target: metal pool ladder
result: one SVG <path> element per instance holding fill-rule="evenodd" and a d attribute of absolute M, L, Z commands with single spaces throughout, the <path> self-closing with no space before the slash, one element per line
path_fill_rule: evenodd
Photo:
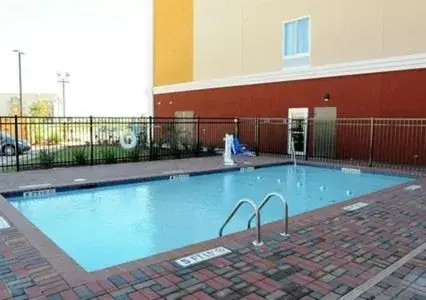
<path fill-rule="evenodd" d="M 260 226 L 260 215 L 259 210 L 257 206 L 252 200 L 248 199 L 240 199 L 229 215 L 222 226 L 219 231 L 219 237 L 222 237 L 223 233 L 223 231 L 226 226 L 236 213 L 240 207 L 244 204 L 248 204 L 253 208 L 254 212 L 253 216 L 256 218 L 256 240 L 252 242 L 254 246 L 262 246 L 263 242 L 261 241 Z"/>
<path fill-rule="evenodd" d="M 264 244 L 261 240 L 261 220 L 260 222 L 261 216 L 260 211 L 269 201 L 273 197 L 278 197 L 284 205 L 284 232 L 280 233 L 280 235 L 286 238 L 290 236 L 288 232 L 288 206 L 287 202 L 281 194 L 275 193 L 268 193 L 264 198 L 258 207 L 252 200 L 248 199 L 242 199 L 238 201 L 238 202 L 229 215 L 222 226 L 219 231 L 219 237 L 222 237 L 224 229 L 236 213 L 240 207 L 244 204 L 249 204 L 253 208 L 254 212 L 250 218 L 248 222 L 248 229 L 250 229 L 252 220 L 256 217 L 256 240 L 252 242 L 254 246 L 261 246 Z"/>
<path fill-rule="evenodd" d="M 292 133 L 291 135 L 291 158 L 293 162 L 294 166 L 296 166 L 297 165 L 296 160 L 295 144 L 294 139 Z"/>
<path fill-rule="evenodd" d="M 277 193 L 268 193 L 264 198 L 260 204 L 258 208 L 259 215 L 261 210 L 269 201 L 271 198 L 276 197 L 280 199 L 284 206 L 284 221 L 283 219 L 284 227 L 284 231 L 279 234 L 282 236 L 287 238 L 291 235 L 288 232 L 288 204 L 284 197 L 281 194 Z M 250 229 L 252 221 L 255 216 L 256 215 L 252 215 L 249 220 L 247 228 Z"/>

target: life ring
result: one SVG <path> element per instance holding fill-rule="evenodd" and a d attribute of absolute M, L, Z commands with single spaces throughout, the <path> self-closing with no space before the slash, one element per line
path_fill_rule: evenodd
<path fill-rule="evenodd" d="M 123 149 L 132 149 L 136 147 L 137 143 L 137 138 L 135 134 L 131 131 L 126 131 L 128 132 L 122 132 L 120 135 L 120 141 L 119 139 L 120 144 Z M 126 142 L 126 138 L 129 138 L 130 136 L 130 143 L 128 143 Z"/>

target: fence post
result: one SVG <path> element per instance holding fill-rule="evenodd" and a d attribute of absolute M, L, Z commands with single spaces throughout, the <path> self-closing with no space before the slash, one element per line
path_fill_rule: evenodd
<path fill-rule="evenodd" d="M 196 130 L 196 135 L 197 133 L 196 142 L 196 155 L 198 156 L 200 153 L 201 148 L 200 139 L 200 118 L 201 117 L 197 116 L 196 121 L 197 122 L 196 127 L 197 125 Z"/>
<path fill-rule="evenodd" d="M 309 118 L 306 118 L 306 133 L 305 131 L 306 137 L 306 147 L 305 156 L 305 160 L 308 160 L 309 158 L 310 142 L 310 135 L 309 122 Z"/>
<path fill-rule="evenodd" d="M 14 125 L 15 133 L 15 149 L 16 169 L 19 173 L 20 168 L 19 155 L 19 136 L 18 121 L 18 117 L 15 113 L 14 119 L 15 127 Z"/>
<path fill-rule="evenodd" d="M 258 117 L 256 117 L 255 122 L 255 152 L 256 156 L 259 156 L 260 134 L 260 130 L 259 121 Z"/>
<path fill-rule="evenodd" d="M 93 118 L 94 117 L 90 116 L 90 161 L 91 165 L 94 165 L 94 153 L 93 130 Z"/>
<path fill-rule="evenodd" d="M 149 160 L 153 160 L 153 117 L 151 116 L 149 116 Z"/>
<path fill-rule="evenodd" d="M 235 118 L 234 120 L 235 126 L 234 130 L 235 134 L 235 135 L 239 140 L 239 131 L 240 127 L 239 129 L 240 123 L 239 118 Z"/>
<path fill-rule="evenodd" d="M 373 159 L 374 141 L 374 117 L 371 117 L 370 122 L 370 132 L 369 149 L 369 161 L 368 163 L 369 167 L 372 167 L 373 163 Z"/>

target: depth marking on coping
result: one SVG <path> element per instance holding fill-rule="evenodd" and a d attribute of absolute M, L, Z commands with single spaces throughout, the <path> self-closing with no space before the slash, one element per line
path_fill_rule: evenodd
<path fill-rule="evenodd" d="M 254 170 L 256 169 L 253 167 L 244 167 L 240 168 L 240 172 L 242 173 L 255 171 Z"/>
<path fill-rule="evenodd" d="M 174 261 L 182 267 L 187 267 L 207 260 L 225 255 L 231 253 L 231 250 L 228 249 L 224 247 L 219 247 L 211 249 L 201 252 L 195 253 L 179 259 L 178 259 Z"/>
<path fill-rule="evenodd" d="M 341 300 L 351 300 L 355 299 L 364 293 L 390 275 L 410 260 L 423 252 L 426 248 L 426 243 L 424 243 L 418 247 L 388 267 L 372 278 L 362 284 L 344 296 L 339 299 Z"/>
<path fill-rule="evenodd" d="M 49 195 L 52 195 L 56 193 L 56 189 L 45 189 L 47 190 L 42 190 L 30 191 L 24 192 L 23 195 L 24 198 L 33 197 Z"/>
<path fill-rule="evenodd" d="M 344 210 L 349 211 L 354 211 L 365 207 L 369 205 L 368 203 L 362 202 L 357 202 L 357 203 L 347 206 L 343 207 Z"/>
<path fill-rule="evenodd" d="M 181 180 L 188 179 L 190 177 L 189 174 L 182 174 L 178 175 L 171 175 L 169 178 L 169 180 Z"/>
<path fill-rule="evenodd" d="M 10 226 L 8 222 L 2 217 L 0 215 L 0 230 L 3 229 L 10 228 Z"/>
<path fill-rule="evenodd" d="M 341 168 L 341 172 L 346 173 L 357 174 L 361 174 L 361 170 L 360 169 L 350 168 Z"/>
<path fill-rule="evenodd" d="M 411 185 L 406 187 L 405 186 L 404 190 L 409 191 L 418 190 L 416 189 L 420 189 L 423 187 L 420 185 Z"/>

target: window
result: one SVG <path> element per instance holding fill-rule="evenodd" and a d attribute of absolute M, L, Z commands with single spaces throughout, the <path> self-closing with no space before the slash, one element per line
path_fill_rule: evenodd
<path fill-rule="evenodd" d="M 288 21 L 283 23 L 283 66 L 284 68 L 305 66 L 309 65 L 310 51 L 310 17 L 304 17 L 294 20 Z"/>

